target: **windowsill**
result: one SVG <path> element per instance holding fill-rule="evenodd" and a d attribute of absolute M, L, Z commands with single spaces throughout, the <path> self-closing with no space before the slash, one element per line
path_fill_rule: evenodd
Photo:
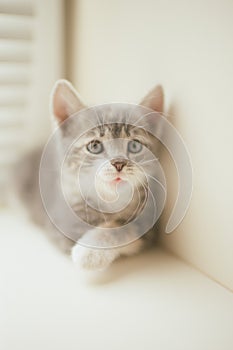
<path fill-rule="evenodd" d="M 4 349 L 41 349 L 100 349 L 157 349 L 230 350 L 233 346 L 233 297 L 231 293 L 193 268 L 168 253 L 159 247 L 130 258 L 118 260 L 108 271 L 96 273 L 86 273 L 78 271 L 69 259 L 56 250 L 41 231 L 22 218 L 16 217 L 8 211 L 1 211 L 0 216 L 0 258 L 1 262 L 0 313 L 0 325 L 3 321 L 4 332 L 0 337 L 0 343 L 5 344 Z"/>

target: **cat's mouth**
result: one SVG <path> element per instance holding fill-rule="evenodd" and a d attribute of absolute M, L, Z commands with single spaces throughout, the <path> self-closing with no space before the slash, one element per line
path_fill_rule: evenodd
<path fill-rule="evenodd" d="M 126 181 L 126 179 L 121 177 L 122 176 L 117 176 L 110 182 L 115 185 L 121 183 L 125 183 Z"/>

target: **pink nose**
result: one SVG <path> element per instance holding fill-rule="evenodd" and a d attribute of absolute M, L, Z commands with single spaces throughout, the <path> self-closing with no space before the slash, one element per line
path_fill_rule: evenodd
<path fill-rule="evenodd" d="M 128 162 L 124 159 L 115 159 L 111 161 L 111 164 L 115 167 L 118 172 L 120 172 L 127 163 Z"/>

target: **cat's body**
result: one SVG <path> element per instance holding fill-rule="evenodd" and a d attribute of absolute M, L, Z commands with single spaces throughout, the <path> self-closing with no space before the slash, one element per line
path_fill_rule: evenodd
<path fill-rule="evenodd" d="M 71 251 L 73 260 L 85 269 L 100 269 L 105 268 L 113 261 L 121 255 L 130 255 L 136 253 L 147 244 L 155 239 L 156 235 L 153 228 L 142 237 L 142 228 L 135 220 L 143 211 L 148 194 L 148 186 L 147 179 L 140 167 L 140 158 L 145 159 L 146 150 L 156 154 L 159 142 L 154 140 L 144 129 L 127 122 L 127 106 L 120 109 L 116 106 L 106 105 L 93 109 L 97 115 L 98 125 L 91 124 L 86 128 L 86 119 L 92 114 L 93 110 L 86 112 L 84 107 L 72 86 L 67 81 L 59 81 L 54 89 L 52 99 L 52 112 L 59 126 L 56 132 L 56 141 L 58 147 L 46 157 L 46 149 L 40 164 L 42 150 L 37 150 L 24 160 L 18 169 L 18 187 L 23 201 L 29 209 L 32 219 L 54 237 L 66 251 Z M 159 87 L 148 95 L 143 104 L 161 112 L 163 103 L 162 89 Z M 62 192 L 66 203 L 79 218 L 79 225 L 74 221 L 72 229 L 76 233 L 72 236 L 69 231 L 70 218 L 59 202 L 59 186 L 62 186 Z M 43 159 L 52 167 L 54 162 L 62 165 L 61 177 L 43 169 Z M 39 170 L 42 166 L 41 189 L 39 185 Z M 55 227 L 60 225 L 65 236 Z M 156 177 L 156 168 L 150 174 Z M 126 229 L 120 233 L 122 227 Z M 47 198 L 49 203 L 46 208 Z M 42 204 L 41 194 L 44 202 Z"/>

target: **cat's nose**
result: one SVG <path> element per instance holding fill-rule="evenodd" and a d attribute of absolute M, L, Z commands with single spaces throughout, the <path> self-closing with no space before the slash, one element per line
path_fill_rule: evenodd
<path fill-rule="evenodd" d="M 113 159 L 112 161 L 111 159 L 111 164 L 115 167 L 118 172 L 120 172 L 127 163 L 127 160 L 123 159 Z"/>

